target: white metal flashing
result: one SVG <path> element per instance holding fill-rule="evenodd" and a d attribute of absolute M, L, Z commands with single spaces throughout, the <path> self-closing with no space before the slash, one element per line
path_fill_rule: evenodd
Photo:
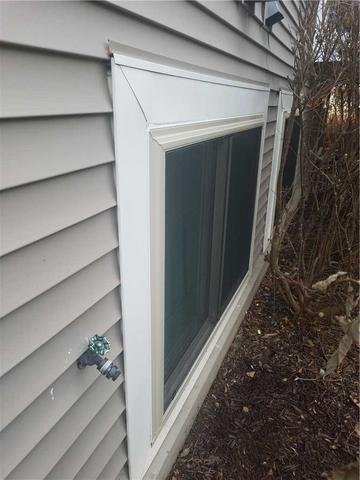
<path fill-rule="evenodd" d="M 247 82 L 241 80 L 237 80 L 199 72 L 196 66 L 175 61 L 169 58 L 154 54 L 148 51 L 135 49 L 115 42 L 109 41 L 109 49 L 114 58 L 116 64 L 148 71 L 174 76 L 192 79 L 209 83 L 213 83 L 261 91 L 270 91 L 270 87 L 265 85 Z"/>
<path fill-rule="evenodd" d="M 265 91 L 269 91 L 270 87 L 256 86 L 252 84 L 204 74 L 198 73 L 194 71 L 179 69 L 181 68 L 172 67 L 140 59 L 136 59 L 124 55 L 114 54 L 114 58 L 116 64 L 148 71 L 156 73 L 160 73 L 172 76 L 186 78 L 209 83 L 213 83 L 223 85 L 232 86 L 254 90 Z"/>

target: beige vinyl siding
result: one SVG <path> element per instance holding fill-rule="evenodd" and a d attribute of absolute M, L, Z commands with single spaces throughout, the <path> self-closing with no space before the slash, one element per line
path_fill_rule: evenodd
<path fill-rule="evenodd" d="M 271 153 L 272 151 L 275 138 L 275 135 L 268 136 L 270 137 L 265 138 L 264 147 L 264 155 Z"/>
<path fill-rule="evenodd" d="M 117 290 L 113 291 L 87 311 L 69 326 L 39 348 L 29 357 L 16 366 L 16 375 L 11 371 L 1 379 L 2 401 L 1 409 L 2 413 L 2 425 L 5 426 L 9 423 L 36 399 L 38 395 L 51 385 L 53 381 L 61 376 L 64 372 L 82 353 L 86 333 L 82 336 L 83 332 L 95 332 L 100 318 L 103 329 L 113 336 L 112 349 L 119 348 L 120 340 L 117 335 L 117 328 L 121 327 L 115 324 L 119 321 L 119 309 L 115 309 L 118 302 Z M 17 395 L 19 384 L 21 385 L 21 395 Z M 33 375 L 33 372 L 40 372 L 40 375 Z M 47 362 L 47 358 L 51 358 L 51 362 Z M 26 380 L 32 378 L 31 382 Z"/>
<path fill-rule="evenodd" d="M 46 292 L 46 295 L 38 295 L 31 301 L 2 318 L 0 325 L 0 338 L 6 338 L 6 342 L 3 346 L 1 367 L 1 374 L 4 374 L 58 333 L 86 311 L 90 305 L 94 305 L 112 291 L 119 285 L 119 273 L 116 267 L 117 261 L 117 253 L 113 250 L 93 262 Z M 28 329 L 31 318 L 36 324 L 36 328 Z M 73 302 L 66 301 L 73 296 Z M 24 330 L 27 334 L 23 335 Z"/>
<path fill-rule="evenodd" d="M 273 156 L 273 151 L 275 136 L 278 99 L 278 92 L 270 91 L 269 104 L 267 115 L 267 121 L 265 135 L 264 149 L 261 167 L 260 182 L 259 188 L 258 203 L 256 221 L 254 247 L 254 256 L 255 260 L 262 253 L 265 229 L 268 197 L 269 188 Z"/>
<path fill-rule="evenodd" d="M 116 205 L 113 174 L 113 166 L 109 164 L 96 167 L 15 188 L 0 193 L 0 202 L 2 206 L 0 217 L 0 221 L 3 231 L 0 250 L 0 254 L 4 255 L 57 232 L 93 216 Z"/>
<path fill-rule="evenodd" d="M 283 13 L 287 23 L 290 25 L 290 30 L 295 34 L 297 26 L 299 19 L 299 3 L 301 2 L 297 2 L 286 0 L 280 0 L 281 10 L 282 8 L 282 13 Z"/>
<path fill-rule="evenodd" d="M 122 439 L 119 435 L 119 428 L 123 425 L 115 425 L 108 433 L 101 443 L 97 448 L 84 466 L 74 478 L 77 480 L 87 480 L 90 478 L 95 478 L 107 480 L 114 479 L 119 472 L 119 467 L 122 468 L 126 461 L 126 453 Z"/>
<path fill-rule="evenodd" d="M 19 471 L 24 472 L 24 478 L 43 478 L 58 462 L 87 425 L 104 406 L 106 402 L 114 392 L 119 390 L 119 384 L 110 381 L 104 386 L 102 377 L 94 369 L 92 374 L 86 373 L 83 379 L 79 377 L 77 366 L 72 366 L 38 397 L 34 403 L 1 432 L 2 445 L 4 445 L 2 453 L 7 462 L 2 464 L 3 475 L 11 471 L 10 478 L 19 477 Z M 119 408 L 112 411 L 114 420 L 121 415 L 123 410 L 121 398 L 118 400 Z M 75 376 L 80 385 L 69 389 L 69 384 Z M 113 354 L 108 357 L 120 363 L 121 358 Z M 17 448 L 11 447 L 18 438 Z M 115 346 L 114 352 L 119 352 L 119 347 Z M 13 469 L 17 465 L 17 472 L 15 476 Z M 95 435 L 94 440 L 100 441 L 99 437 Z M 45 453 L 51 447 L 51 452 Z M 44 411 L 48 414 L 44 418 Z M 29 476 L 25 475 L 26 470 Z"/>
<path fill-rule="evenodd" d="M 115 451 L 110 459 L 101 472 L 98 477 L 99 480 L 115 480 L 117 476 L 119 461 L 122 465 L 126 460 L 126 453 L 122 444 Z M 77 477 L 77 479 L 81 479 L 86 480 L 90 477 L 84 476 L 82 477 Z"/>
<path fill-rule="evenodd" d="M 291 72 L 292 62 L 292 54 L 284 48 L 276 55 L 273 49 L 259 48 L 254 48 L 254 37 L 249 38 L 230 28 L 224 28 L 224 23 L 219 21 L 211 15 L 204 15 L 204 4 L 185 2 L 155 2 L 139 1 L 135 2 L 127 1 L 108 0 L 108 3 L 145 18 L 150 19 L 161 27 L 169 28 L 212 49 L 222 50 L 226 54 L 253 65 L 281 75 L 287 75 L 287 72 Z"/>
<path fill-rule="evenodd" d="M 111 384 L 107 387 L 105 392 L 101 382 L 102 378 L 99 377 L 81 399 L 82 401 L 77 402 L 67 414 L 53 428 L 31 451 L 14 470 L 10 473 L 9 478 L 18 479 L 34 479 L 45 478 L 46 476 L 67 451 L 72 448 L 73 443 L 83 432 L 96 415 L 100 414 L 103 408 L 106 408 L 106 403 L 113 392 L 119 393 L 118 385 Z M 118 410 L 117 414 L 120 416 L 123 410 L 121 406 L 121 398 L 119 395 L 118 400 Z M 119 439 L 124 438 L 119 427 L 118 431 Z M 97 431 L 97 442 L 100 443 L 102 439 Z"/>
<path fill-rule="evenodd" d="M 107 334 L 113 347 L 107 356 L 122 368 L 122 346 L 114 160 L 111 114 L 112 105 L 107 72 L 109 65 L 104 60 L 9 45 L 1 48 L 0 57 L 2 93 L 0 101 L 1 183 L 0 202 L 1 240 L 0 244 L 1 298 L 0 340 L 1 346 L 1 478 L 8 479 L 74 478 L 86 465 L 98 447 L 111 433 L 114 451 L 121 448 L 122 455 L 115 464 L 116 475 L 127 475 L 125 404 L 122 376 L 115 382 L 104 379 L 93 366 L 80 371 L 75 362 L 87 346 L 86 338 L 96 333 Z"/>
<path fill-rule="evenodd" d="M 63 115 L 111 112 L 111 98 L 107 87 L 106 66 L 103 62 L 96 62 L 86 59 L 24 49 L 8 48 L 3 46 L 0 53 L 0 75 L 2 87 L 0 113 L 2 118 L 6 118 L 53 115 Z"/>
<path fill-rule="evenodd" d="M 99 451 L 103 448 L 107 451 L 111 451 L 111 448 L 116 448 L 123 443 L 126 431 L 125 418 L 124 412 L 120 417 L 114 417 L 113 412 L 119 408 L 119 396 L 117 390 L 106 403 L 99 414 L 88 425 L 81 436 L 72 444 L 72 446 L 47 476 L 46 480 L 57 480 L 62 477 L 69 478 L 79 477 L 82 467 L 87 466 L 94 472 L 98 462 L 94 461 L 97 455 L 101 455 L 102 459 L 106 459 L 106 455 Z M 101 443 L 98 445 L 99 437 Z M 87 478 L 92 478 L 90 474 Z"/>
<path fill-rule="evenodd" d="M 112 162 L 114 161 L 114 154 L 112 136 L 110 125 L 110 114 L 99 114 L 37 118 L 19 119 L 1 123 L 0 135 L 1 151 L 1 190 L 53 177 Z"/>
<path fill-rule="evenodd" d="M 299 2 L 285 2 L 280 6 L 286 18 L 269 33 L 239 2 L 168 2 L 2 1 L 0 5 L 0 94 L 1 216 L 0 269 L 1 273 L 0 334 L 2 357 L 0 361 L 2 473 L 4 479 L 128 479 L 125 410 L 123 376 L 114 383 L 99 375 L 95 367 L 78 370 L 76 360 L 86 347 L 86 338 L 95 333 L 106 333 L 113 345 L 108 357 L 122 366 L 123 360 L 113 144 L 111 83 L 107 45 L 109 39 L 129 47 L 148 51 L 190 65 L 190 69 L 268 85 L 275 90 L 287 86 L 287 77 L 292 75 L 292 46 Z M 260 254 L 265 219 L 263 213 L 266 201 L 276 119 L 276 93 L 271 94 L 263 159 L 254 255 Z"/>
<path fill-rule="evenodd" d="M 130 2 L 107 1 L 101 4 L 97 2 L 24 2 L 1 2 L 0 8 L 3 20 L 0 30 L 3 41 L 15 44 L 80 55 L 85 64 L 85 56 L 107 59 L 106 43 L 108 39 L 136 48 L 147 50 L 177 60 L 195 65 L 200 69 L 211 70 L 227 75 L 269 84 L 274 88 L 287 87 L 287 77 L 292 75 L 292 63 L 291 45 L 293 38 L 290 28 L 284 25 L 292 22 L 285 10 L 285 20 L 280 27 L 281 41 L 274 26 L 273 33 L 266 32 L 256 17 L 250 16 L 245 7 L 239 2 L 232 1 L 224 2 L 155 2 L 138 1 Z M 31 17 L 36 18 L 38 22 L 28 22 Z"/>
<path fill-rule="evenodd" d="M 281 6 L 281 10 L 286 20 L 274 25 L 271 31 L 264 29 L 262 22 L 254 15 L 250 15 L 245 5 L 240 1 L 229 1 L 225 2 L 218 0 L 209 2 L 205 0 L 197 0 L 197 4 L 210 13 L 217 19 L 236 31 L 238 34 L 247 38 L 254 44 L 256 41 L 256 46 L 263 49 L 280 60 L 293 66 L 293 57 L 292 48 L 295 36 L 291 20 L 289 26 L 288 12 Z M 297 3 L 290 0 L 285 3 Z"/>
<path fill-rule="evenodd" d="M 81 421 L 82 429 L 86 427 L 87 418 L 96 418 L 89 406 L 100 411 L 113 393 L 119 390 L 119 385 L 112 382 L 104 385 L 101 377 L 95 372 L 90 373 L 86 372 L 82 378 L 77 374 L 77 365 L 72 365 L 45 391 L 39 396 L 33 404 L 5 428 L 1 434 L 3 446 L 3 454 L 7 461 L 2 464 L 2 474 L 10 471 L 25 458 L 27 466 L 31 460 L 36 467 L 37 462 L 42 463 L 36 452 L 46 449 L 49 441 L 54 438 L 54 449 L 51 455 L 55 460 L 50 459 L 50 464 L 38 467 L 50 470 L 63 455 L 62 450 L 68 451 L 67 458 L 71 452 L 68 448 L 71 444 L 64 443 L 61 437 L 63 430 L 62 422 L 69 427 L 66 439 L 71 435 L 74 440 L 78 439 L 81 432 L 79 425 Z M 121 414 L 123 409 L 121 398 L 117 400 L 119 406 L 112 409 L 112 417 L 114 422 Z M 121 364 L 121 349 L 116 345 L 114 351 L 109 357 Z M 92 438 L 92 442 L 99 442 L 101 438 L 101 429 Z M 75 375 L 78 384 L 69 390 L 69 383 Z M 73 464 L 69 461 L 66 468 L 76 469 L 77 463 Z M 88 417 L 78 417 L 79 411 L 83 411 Z M 38 450 L 32 451 L 35 444 Z M 17 448 L 14 448 L 14 442 L 17 442 Z M 86 457 L 86 451 L 81 455 Z M 87 406 L 86 402 L 92 404 Z"/>
<path fill-rule="evenodd" d="M 114 209 L 110 209 L 61 231 L 38 241 L 1 258 L 0 262 L 3 285 L 1 303 L 1 315 L 8 314 L 77 272 L 91 263 L 117 247 L 117 235 L 115 213 Z M 31 277 L 37 281 L 29 281 Z"/>

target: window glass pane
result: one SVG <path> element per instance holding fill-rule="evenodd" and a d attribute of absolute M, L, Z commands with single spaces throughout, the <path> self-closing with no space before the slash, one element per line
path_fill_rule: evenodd
<path fill-rule="evenodd" d="M 209 291 L 211 260 L 211 247 L 216 166 L 216 140 L 177 149 L 166 153 L 166 187 L 165 226 L 165 382 L 184 359 L 189 360 L 188 348 L 192 344 L 191 352 L 195 348 L 193 344 L 198 336 L 207 338 L 205 333 L 209 309 Z M 177 373 L 174 389 L 183 380 L 191 365 Z"/>
<path fill-rule="evenodd" d="M 231 138 L 231 158 L 228 185 L 227 216 L 225 226 L 225 238 L 222 282 L 221 301 L 222 312 L 237 289 L 248 270 L 250 254 L 257 176 L 261 134 L 261 127 L 234 134 Z"/>
<path fill-rule="evenodd" d="M 258 128 L 166 152 L 165 223 L 165 285 L 164 374 L 165 378 L 164 403 L 166 409 L 197 357 L 223 311 L 247 272 L 249 263 L 261 130 Z"/>
<path fill-rule="evenodd" d="M 291 190 L 293 183 L 295 175 L 297 159 L 299 143 L 300 133 L 300 127 L 299 122 L 295 117 L 289 148 L 285 162 L 284 168 L 283 179 L 282 185 L 284 190 Z M 286 136 L 286 131 L 289 127 L 289 117 L 285 123 L 285 130 L 284 139 Z"/>

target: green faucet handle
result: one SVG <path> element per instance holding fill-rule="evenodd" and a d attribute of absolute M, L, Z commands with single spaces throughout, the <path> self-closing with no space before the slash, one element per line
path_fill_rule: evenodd
<path fill-rule="evenodd" d="M 110 343 L 105 336 L 97 335 L 97 334 L 90 338 L 89 343 L 89 349 L 93 352 L 97 354 L 102 356 L 107 353 L 110 349 L 111 346 Z"/>

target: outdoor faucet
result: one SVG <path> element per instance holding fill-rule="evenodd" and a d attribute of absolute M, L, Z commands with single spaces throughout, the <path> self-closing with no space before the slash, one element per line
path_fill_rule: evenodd
<path fill-rule="evenodd" d="M 88 348 L 79 358 L 77 362 L 78 369 L 82 369 L 88 366 L 96 365 L 99 372 L 107 378 L 110 379 L 110 378 L 114 381 L 118 378 L 121 372 L 118 367 L 105 357 L 102 356 L 110 350 L 110 343 L 105 336 L 101 336 L 96 334 L 89 340 Z"/>

